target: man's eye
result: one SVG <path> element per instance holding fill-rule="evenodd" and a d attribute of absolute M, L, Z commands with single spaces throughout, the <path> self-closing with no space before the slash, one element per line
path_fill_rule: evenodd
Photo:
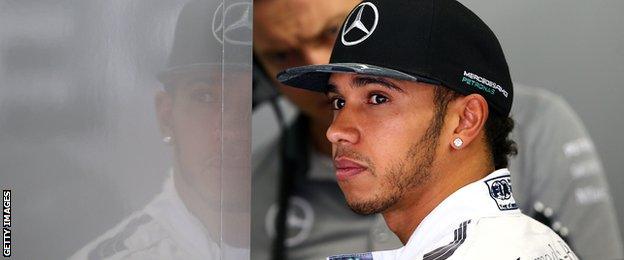
<path fill-rule="evenodd" d="M 340 98 L 332 98 L 331 101 L 331 106 L 333 110 L 338 110 L 342 109 L 345 105 L 345 100 Z"/>
<path fill-rule="evenodd" d="M 271 53 L 270 57 L 273 61 L 282 63 L 286 61 L 288 57 L 288 53 L 286 52 L 277 52 L 272 54 Z"/>
<path fill-rule="evenodd" d="M 388 102 L 388 98 L 382 95 L 378 94 L 372 94 L 369 98 L 369 102 L 372 104 L 380 104 Z"/>
<path fill-rule="evenodd" d="M 279 51 L 271 53 L 268 56 L 270 61 L 277 64 L 288 64 L 292 62 L 296 57 L 296 53 L 292 51 Z"/>
<path fill-rule="evenodd" d="M 211 95 L 211 93 L 204 91 L 200 91 L 198 92 L 193 94 L 193 99 L 194 99 L 199 102 L 208 103 L 215 101 L 215 99 L 213 95 Z"/>
<path fill-rule="evenodd" d="M 338 33 L 339 29 L 339 27 L 337 26 L 333 26 L 329 28 L 327 28 L 324 32 L 324 36 L 333 41 L 336 37 Z"/>

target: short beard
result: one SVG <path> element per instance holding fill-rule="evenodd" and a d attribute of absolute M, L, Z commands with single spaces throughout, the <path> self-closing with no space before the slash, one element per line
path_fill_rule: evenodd
<path fill-rule="evenodd" d="M 401 200 L 406 192 L 414 188 L 425 184 L 431 179 L 431 168 L 435 159 L 435 154 L 442 128 L 444 124 L 444 119 L 446 112 L 448 101 L 441 106 L 436 106 L 436 110 L 431 124 L 419 141 L 412 145 L 404 157 L 394 163 L 390 168 L 382 183 L 382 192 L 375 193 L 373 198 L 367 201 L 352 202 L 348 202 L 348 206 L 356 213 L 363 215 L 367 215 L 381 213 L 387 210 Z"/>

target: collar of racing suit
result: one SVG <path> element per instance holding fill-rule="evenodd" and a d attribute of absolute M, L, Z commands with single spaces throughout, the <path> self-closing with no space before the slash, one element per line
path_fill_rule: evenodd
<path fill-rule="evenodd" d="M 463 227 L 465 232 L 466 226 L 471 219 L 521 213 L 511 192 L 511 177 L 508 169 L 504 168 L 496 171 L 477 181 L 471 183 L 459 189 L 446 198 L 427 215 L 412 234 L 405 246 L 394 250 L 378 251 L 370 253 L 349 254 L 327 257 L 332 260 L 346 259 L 355 256 L 359 259 L 400 259 L 406 250 L 412 251 L 408 255 L 422 254 L 430 250 L 432 245 Z"/>

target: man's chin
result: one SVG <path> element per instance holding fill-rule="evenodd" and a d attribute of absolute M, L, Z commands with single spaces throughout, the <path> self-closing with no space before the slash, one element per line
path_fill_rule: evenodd
<path fill-rule="evenodd" d="M 382 213 L 395 204 L 397 200 L 392 198 L 384 199 L 378 199 L 380 198 L 369 200 L 351 200 L 347 198 L 347 204 L 352 211 L 358 214 L 363 215 L 369 215 L 373 214 Z"/>

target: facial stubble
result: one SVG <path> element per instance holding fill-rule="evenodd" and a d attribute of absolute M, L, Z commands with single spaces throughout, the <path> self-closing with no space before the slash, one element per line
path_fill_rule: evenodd
<path fill-rule="evenodd" d="M 348 206 L 355 212 L 359 214 L 366 215 L 384 212 L 401 200 L 405 193 L 410 190 L 423 185 L 431 178 L 431 168 L 435 158 L 435 153 L 439 138 L 444 122 L 445 106 L 441 109 L 436 109 L 436 113 L 425 133 L 416 143 L 412 144 L 403 157 L 393 162 L 389 168 L 387 173 L 381 182 L 381 187 L 376 192 L 371 199 L 364 201 L 350 201 L 347 199 Z M 373 171 L 372 175 L 376 175 Z"/>

